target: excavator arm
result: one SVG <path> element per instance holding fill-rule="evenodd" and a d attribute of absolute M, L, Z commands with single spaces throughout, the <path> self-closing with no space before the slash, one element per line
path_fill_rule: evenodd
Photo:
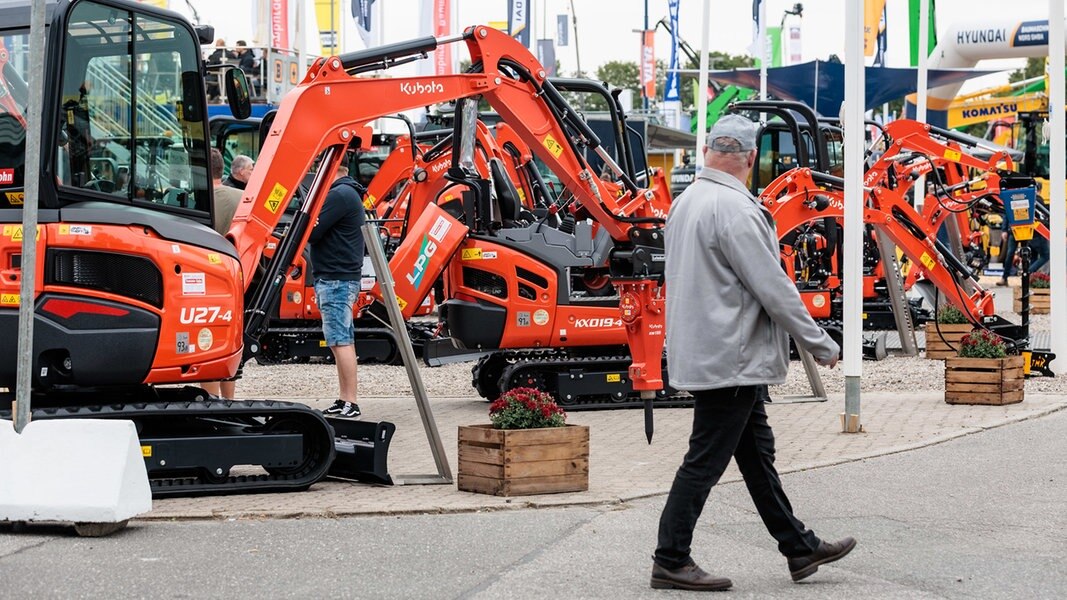
<path fill-rule="evenodd" d="M 663 320 L 659 287 L 655 282 L 662 272 L 662 220 L 650 210 L 655 194 L 627 187 L 613 190 L 592 172 L 578 151 L 578 143 L 597 152 L 618 172 L 622 170 L 599 146 L 599 140 L 550 83 L 543 68 L 520 42 L 492 28 L 477 25 L 456 36 L 440 39 L 429 37 L 317 60 L 299 85 L 283 98 L 228 234 L 237 250 L 246 287 L 258 281 L 246 306 L 246 354 L 258 351 L 257 340 L 289 266 L 305 243 L 346 148 L 356 140 L 370 139 L 369 122 L 381 116 L 437 103 L 467 98 L 484 98 L 515 130 L 518 137 L 561 178 L 580 206 L 617 242 L 611 261 L 620 285 L 635 286 L 624 298 L 624 322 Z M 441 44 L 465 41 L 476 72 L 444 76 L 362 80 L 352 75 L 422 58 Z M 285 237 L 264 273 L 256 277 L 263 251 L 293 191 L 321 155 L 317 173 Z M 647 351 L 657 353 L 634 381 L 637 389 L 659 389 L 659 356 L 662 350 L 662 322 L 634 327 L 631 338 L 635 360 Z"/>

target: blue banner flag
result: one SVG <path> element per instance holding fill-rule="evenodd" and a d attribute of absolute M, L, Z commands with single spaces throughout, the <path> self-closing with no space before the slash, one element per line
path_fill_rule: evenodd
<path fill-rule="evenodd" d="M 668 0 L 671 37 L 671 51 L 669 67 L 666 76 L 664 101 L 680 101 L 680 76 L 678 72 L 679 66 L 679 39 L 677 34 L 679 25 L 679 8 L 680 0 Z"/>
<path fill-rule="evenodd" d="M 509 0 L 508 21 L 508 31 L 509 35 L 518 39 L 523 46 L 530 48 L 530 31 L 528 23 L 529 0 Z"/>

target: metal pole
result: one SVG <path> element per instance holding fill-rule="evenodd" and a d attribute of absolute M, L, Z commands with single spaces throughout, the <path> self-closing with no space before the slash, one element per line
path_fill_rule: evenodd
<path fill-rule="evenodd" d="M 643 76 L 644 56 L 644 51 L 645 53 L 644 45 L 646 38 L 646 33 L 649 29 L 649 17 L 648 0 L 644 0 L 644 24 L 642 32 L 642 74 Z M 643 109 L 646 113 L 649 109 L 649 99 L 646 92 L 646 88 L 642 85 Z"/>
<path fill-rule="evenodd" d="M 876 239 L 884 270 L 886 283 L 894 318 L 901 344 L 902 352 L 905 356 L 918 356 L 918 349 L 914 326 L 911 316 L 911 311 L 903 284 L 903 276 L 900 271 L 900 267 L 896 257 L 896 247 L 887 234 L 879 228 L 875 231 Z"/>
<path fill-rule="evenodd" d="M 1064 27 L 1065 9 L 1063 0 L 1049 0 L 1049 110 L 1051 135 L 1050 148 L 1050 236 L 1051 312 L 1051 350 L 1063 361 L 1067 360 L 1067 248 L 1065 244 L 1067 221 L 1065 178 L 1067 178 L 1065 130 L 1065 82 L 1064 78 L 1065 62 L 1064 56 L 1065 38 Z"/>
<path fill-rule="evenodd" d="M 700 61 L 698 83 L 699 88 L 697 96 L 697 116 L 698 124 L 696 133 L 695 166 L 698 173 L 703 164 L 703 149 L 706 144 L 707 126 L 707 95 L 709 60 L 708 52 L 710 32 L 710 2 L 702 2 L 703 7 Z"/>
<path fill-rule="evenodd" d="M 864 168 L 864 109 L 865 105 L 864 58 L 862 35 L 864 24 L 863 2 L 845 0 L 845 99 L 841 112 L 844 116 L 845 197 L 844 216 L 844 341 L 845 411 L 842 417 L 843 432 L 856 433 L 861 430 L 860 415 L 860 386 L 862 371 L 862 299 L 863 216 L 864 194 L 862 183 Z"/>
<path fill-rule="evenodd" d="M 421 484 L 452 483 L 452 474 L 442 440 L 433 415 L 417 363 L 398 303 L 389 266 L 375 225 L 367 223 L 362 228 L 366 248 L 371 258 L 375 273 L 381 288 L 382 298 L 401 350 L 401 355 L 424 428 L 438 471 L 437 476 L 427 475 L 416 475 L 399 477 L 400 484 Z"/>
<path fill-rule="evenodd" d="M 32 382 L 34 314 L 37 256 L 37 230 L 40 187 L 41 142 L 43 95 L 44 62 L 46 46 L 45 0 L 32 0 L 31 14 L 27 111 L 25 194 L 22 216 L 22 228 L 23 234 L 20 269 L 21 274 L 19 302 L 18 347 L 15 418 L 14 426 L 16 432 L 21 432 L 31 419 L 31 392 Z"/>
<path fill-rule="evenodd" d="M 767 43 L 766 36 L 767 4 L 769 3 L 765 0 L 759 3 L 759 43 L 758 48 L 760 59 L 760 100 L 764 102 L 767 98 Z M 766 119 L 761 116 L 761 121 Z"/>
<path fill-rule="evenodd" d="M 918 73 L 917 88 L 916 120 L 920 122 L 926 122 L 927 118 L 928 76 L 929 36 L 929 0 L 920 0 L 919 39 Z M 926 193 L 925 177 L 921 176 L 916 181 L 914 188 L 914 207 L 921 215 Z"/>
<path fill-rule="evenodd" d="M 574 0 L 570 0 L 570 4 L 574 37 L 574 42 L 576 57 L 577 77 L 582 78 L 583 76 L 580 64 L 580 55 L 578 35 L 577 18 L 574 6 Z"/>

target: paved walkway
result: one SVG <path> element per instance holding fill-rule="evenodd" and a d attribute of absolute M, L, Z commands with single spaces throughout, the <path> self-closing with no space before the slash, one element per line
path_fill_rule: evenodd
<path fill-rule="evenodd" d="M 686 448 L 692 412 L 688 409 L 660 409 L 655 416 L 656 434 L 651 445 L 645 443 L 642 410 L 574 412 L 568 422 L 590 426 L 590 484 L 588 492 L 506 498 L 457 491 L 456 485 L 383 486 L 327 481 L 301 493 L 157 500 L 147 519 L 187 519 L 281 517 L 331 517 L 347 515 L 452 512 L 561 505 L 614 503 L 666 492 Z M 840 417 L 844 402 L 840 395 L 819 403 L 776 403 L 767 408 L 777 435 L 777 465 L 781 472 L 792 472 L 916 448 L 1067 408 L 1067 397 L 1028 393 L 1023 403 L 1007 406 L 952 406 L 943 402 L 943 392 L 902 392 L 898 394 L 865 393 L 862 399 L 863 434 L 841 434 Z M 389 472 L 394 476 L 437 473 L 431 452 L 413 398 L 360 398 L 365 418 L 391 421 L 398 427 L 389 452 Z M 486 403 L 469 398 L 432 399 L 433 412 L 446 449 L 450 467 L 455 477 L 458 426 L 488 422 Z M 723 481 L 737 481 L 740 476 L 733 465 Z M 309 404 L 322 409 L 328 401 L 307 400 Z"/>

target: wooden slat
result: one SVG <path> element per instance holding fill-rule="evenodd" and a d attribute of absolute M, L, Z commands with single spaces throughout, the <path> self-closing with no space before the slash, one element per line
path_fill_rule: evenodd
<path fill-rule="evenodd" d="M 520 462 L 526 462 L 550 460 L 558 460 L 580 458 L 587 458 L 589 453 L 589 442 L 580 443 L 552 444 L 545 444 L 538 446 L 521 446 L 513 447 L 509 446 L 504 449 L 503 459 L 505 464 Z"/>
<path fill-rule="evenodd" d="M 497 465 L 473 462 L 464 462 L 463 474 L 467 475 L 499 479 L 503 478 L 505 474 L 505 467 L 502 465 Z"/>
<path fill-rule="evenodd" d="M 981 393 L 1000 393 L 1002 388 L 999 382 L 993 383 L 976 383 L 954 382 L 946 382 L 946 393 L 964 393 L 968 392 Z"/>
<path fill-rule="evenodd" d="M 490 478 L 468 475 L 460 471 L 457 478 L 458 489 L 463 491 L 488 494 L 493 495 L 500 495 L 504 493 L 504 479 Z"/>
<path fill-rule="evenodd" d="M 507 479 L 516 480 L 524 478 L 579 474 L 588 474 L 589 461 L 586 457 L 581 459 L 549 460 L 533 462 L 524 462 L 507 464 L 503 468 L 503 474 Z"/>
<path fill-rule="evenodd" d="M 565 443 L 588 441 L 589 437 L 589 431 L 588 426 L 569 425 L 561 428 L 552 428 L 517 430 L 501 430 L 506 438 L 506 447 L 523 446 L 542 444 Z"/>
<path fill-rule="evenodd" d="M 951 393 L 946 390 L 946 403 L 955 404 L 1003 405 L 1017 403 L 1022 401 L 1024 396 L 1024 391 L 1020 390 L 995 394 L 975 393 Z"/>
<path fill-rule="evenodd" d="M 945 376 L 946 383 L 956 382 L 969 383 L 998 383 L 1003 380 L 999 371 L 954 370 L 946 369 Z"/>
<path fill-rule="evenodd" d="M 489 424 L 465 426 L 459 426 L 458 437 L 459 441 L 464 442 L 464 441 L 487 444 L 503 444 L 504 440 L 504 431 L 495 429 Z"/>
<path fill-rule="evenodd" d="M 503 450 L 499 448 L 480 446 L 474 446 L 464 442 L 460 442 L 458 453 L 459 460 L 462 462 L 466 461 L 480 463 L 500 465 L 504 465 L 504 454 Z"/>
<path fill-rule="evenodd" d="M 584 474 L 575 474 L 556 476 L 526 478 L 508 481 L 504 487 L 504 496 L 567 492 L 576 491 L 584 491 L 588 489 L 588 476 Z"/>

